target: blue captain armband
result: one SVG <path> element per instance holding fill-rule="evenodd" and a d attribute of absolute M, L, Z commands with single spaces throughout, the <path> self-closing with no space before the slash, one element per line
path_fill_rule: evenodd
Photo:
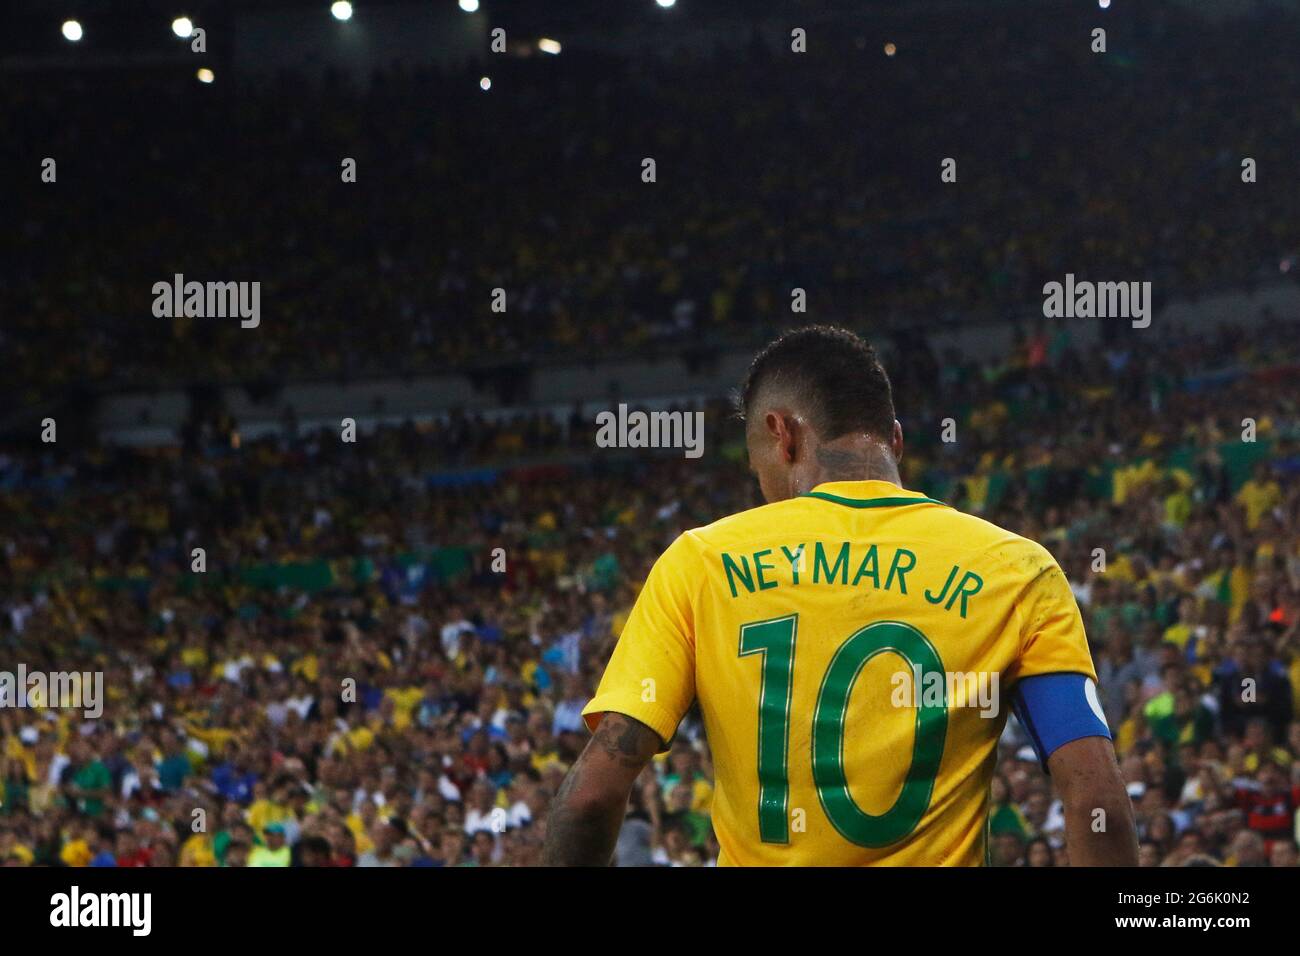
<path fill-rule="evenodd" d="M 1012 697 L 1012 710 L 1028 734 L 1041 764 L 1046 769 L 1048 758 L 1063 745 L 1077 739 L 1092 736 L 1112 737 L 1098 699 L 1095 681 L 1082 673 L 1052 673 L 1024 678 L 1016 684 Z"/>

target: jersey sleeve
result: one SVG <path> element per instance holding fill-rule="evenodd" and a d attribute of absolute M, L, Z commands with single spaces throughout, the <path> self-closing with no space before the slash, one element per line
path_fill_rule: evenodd
<path fill-rule="evenodd" d="M 1096 675 L 1078 605 L 1062 570 L 1046 549 L 1035 547 L 1036 557 L 1029 572 L 1032 576 L 1017 601 L 1015 618 L 1019 628 L 1019 652 L 1006 677 L 1008 686 L 1024 678 L 1051 673 L 1076 673 L 1096 681 Z"/>
<path fill-rule="evenodd" d="M 1096 675 L 1078 605 L 1062 570 L 1047 550 L 1035 545 L 1029 564 L 1030 579 L 1017 601 L 1015 618 L 1019 627 L 1020 651 L 1009 672 L 1007 683 L 1012 689 L 1012 709 L 1030 737 L 1035 752 L 1045 769 L 1052 753 L 1067 742 L 1089 736 L 1111 737 L 1097 694 Z"/>
<path fill-rule="evenodd" d="M 695 642 L 693 597 L 705 574 L 688 534 L 681 535 L 656 561 L 638 597 L 604 673 L 595 697 L 583 709 L 583 719 L 593 732 L 605 712 L 616 712 L 635 719 L 656 731 L 666 747 L 695 696 Z"/>
<path fill-rule="evenodd" d="M 1011 706 L 1028 735 L 1043 766 L 1057 749 L 1081 737 L 1111 736 L 1097 696 L 1097 675 L 1083 628 L 1083 616 L 1060 566 L 1044 547 L 1031 551 L 1030 578 L 1015 607 L 1021 650 L 1010 671 Z"/>

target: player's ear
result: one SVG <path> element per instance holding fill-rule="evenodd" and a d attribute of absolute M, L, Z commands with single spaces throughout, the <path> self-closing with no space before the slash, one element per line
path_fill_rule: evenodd
<path fill-rule="evenodd" d="M 778 434 L 779 450 L 783 461 L 787 464 L 793 464 L 797 458 L 799 444 L 802 438 L 801 431 L 801 423 L 791 412 L 780 410 L 775 413 L 778 425 Z"/>
<path fill-rule="evenodd" d="M 901 462 L 904 450 L 904 445 L 903 430 L 899 421 L 895 420 L 893 424 L 893 430 L 890 445 L 896 463 Z"/>
<path fill-rule="evenodd" d="M 793 453 L 795 442 L 790 416 L 786 412 L 776 409 L 771 409 L 764 415 L 764 424 L 769 435 L 775 443 L 781 459 L 787 463 L 793 460 Z"/>

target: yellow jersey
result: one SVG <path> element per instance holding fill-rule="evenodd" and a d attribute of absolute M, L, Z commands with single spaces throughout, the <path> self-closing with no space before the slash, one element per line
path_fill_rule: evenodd
<path fill-rule="evenodd" d="M 1019 679 L 1046 673 L 1096 677 L 1076 602 L 1058 563 L 1043 546 L 887 481 L 824 482 L 808 494 L 755 508 L 684 533 L 659 558 L 645 583 L 584 717 L 592 730 L 606 711 L 630 715 L 670 741 L 693 700 L 698 702 L 716 773 L 712 814 L 722 865 L 980 865 L 985 859 L 989 788 L 1012 689 Z"/>

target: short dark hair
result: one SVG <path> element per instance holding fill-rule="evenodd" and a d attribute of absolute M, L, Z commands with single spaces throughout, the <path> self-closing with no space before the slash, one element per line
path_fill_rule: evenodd
<path fill-rule="evenodd" d="M 892 437 L 895 413 L 890 382 L 874 348 L 860 336 L 843 328 L 822 325 L 804 327 L 784 333 L 755 355 L 737 399 L 738 411 L 746 420 L 759 393 L 771 385 L 778 385 L 796 394 L 818 435 L 824 440 L 833 440 L 848 433 L 862 431 L 884 440 Z"/>

